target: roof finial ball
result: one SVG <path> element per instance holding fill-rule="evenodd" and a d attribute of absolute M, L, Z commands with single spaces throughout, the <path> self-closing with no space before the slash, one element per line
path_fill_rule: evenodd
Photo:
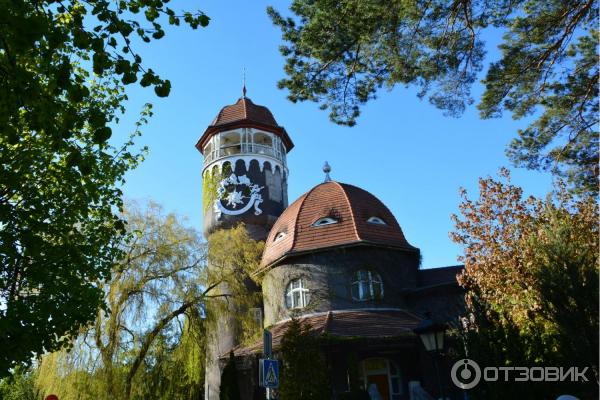
<path fill-rule="evenodd" d="M 325 174 L 325 178 L 324 182 L 330 182 L 331 180 L 331 178 L 329 174 L 331 172 L 331 168 L 327 161 L 325 161 L 325 163 L 323 167 L 323 171 Z"/>

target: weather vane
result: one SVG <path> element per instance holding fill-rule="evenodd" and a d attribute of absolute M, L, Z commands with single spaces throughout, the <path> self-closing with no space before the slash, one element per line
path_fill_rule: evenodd
<path fill-rule="evenodd" d="M 241 97 L 245 98 L 246 96 L 247 91 L 246 86 L 246 70 L 244 66 L 243 69 L 243 91 L 242 89 L 243 96 Z"/>

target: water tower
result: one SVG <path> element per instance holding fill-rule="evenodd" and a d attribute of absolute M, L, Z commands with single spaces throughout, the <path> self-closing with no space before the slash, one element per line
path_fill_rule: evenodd
<path fill-rule="evenodd" d="M 288 169 L 286 163 L 286 154 L 292 149 L 293 144 L 285 129 L 278 125 L 271 112 L 265 107 L 254 104 L 246 95 L 245 87 L 242 96 L 235 104 L 223 107 L 214 120 L 207 128 L 195 146 L 204 155 L 204 163 L 202 172 L 203 188 L 203 231 L 206 238 L 219 229 L 227 229 L 244 222 L 253 240 L 264 240 L 275 222 L 288 205 L 287 190 Z M 220 381 L 219 357 L 228 353 L 231 348 L 238 344 L 234 318 L 230 315 L 220 315 L 215 330 L 209 338 L 205 387 L 205 398 L 209 400 L 218 400 Z M 257 289 L 249 286 L 248 291 Z"/>

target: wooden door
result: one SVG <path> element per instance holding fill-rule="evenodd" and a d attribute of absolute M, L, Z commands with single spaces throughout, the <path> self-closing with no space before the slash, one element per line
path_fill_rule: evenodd
<path fill-rule="evenodd" d="M 379 374 L 375 375 L 371 375 L 367 376 L 368 385 L 367 386 L 367 390 L 373 382 L 376 385 L 382 400 L 390 400 L 390 393 L 387 374 Z"/>

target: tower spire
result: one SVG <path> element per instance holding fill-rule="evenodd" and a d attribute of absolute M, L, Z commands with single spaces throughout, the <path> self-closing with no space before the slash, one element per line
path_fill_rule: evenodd
<path fill-rule="evenodd" d="M 329 174 L 331 172 L 331 168 L 327 161 L 325 161 L 325 163 L 323 167 L 323 171 L 325 174 L 325 178 L 324 182 L 330 182 L 331 180 L 331 178 Z"/>
<path fill-rule="evenodd" d="M 243 87 L 242 92 L 243 96 L 241 97 L 246 98 L 247 89 L 246 88 L 246 70 L 244 66 L 243 69 Z"/>

